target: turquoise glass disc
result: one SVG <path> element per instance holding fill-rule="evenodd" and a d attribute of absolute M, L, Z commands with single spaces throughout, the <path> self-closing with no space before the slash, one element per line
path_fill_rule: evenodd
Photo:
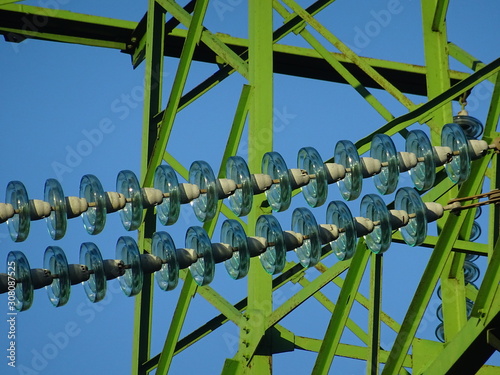
<path fill-rule="evenodd" d="M 306 170 L 309 175 L 315 175 L 315 178 L 311 178 L 308 184 L 301 188 L 303 194 L 308 204 L 312 207 L 318 207 L 324 204 L 327 198 L 328 189 L 327 184 L 327 176 L 324 164 L 317 150 L 311 147 L 304 147 L 299 150 L 297 160 L 298 168 L 301 169 Z"/>
<path fill-rule="evenodd" d="M 344 202 L 340 201 L 331 201 L 327 208 L 326 217 L 326 223 L 335 225 L 339 230 L 339 238 L 329 243 L 333 251 L 339 260 L 346 260 L 351 258 L 355 252 L 357 241 L 357 234 L 354 220 L 350 210 Z"/>
<path fill-rule="evenodd" d="M 224 262 L 227 271 L 233 279 L 239 279 L 244 277 L 248 274 L 250 263 L 250 255 L 247 243 L 247 238 L 243 228 L 239 222 L 235 220 L 225 220 L 222 225 L 221 232 L 221 242 L 227 244 L 238 250 L 233 252 L 232 257 Z"/>
<path fill-rule="evenodd" d="M 238 216 L 246 216 L 251 210 L 253 199 L 253 188 L 251 176 L 247 164 L 244 159 L 238 156 L 233 156 L 228 158 L 226 165 L 226 178 L 233 180 L 238 185 L 242 187 L 236 189 L 234 193 L 228 197 L 231 210 Z"/>
<path fill-rule="evenodd" d="M 441 145 L 450 148 L 453 154 L 451 161 L 445 164 L 444 167 L 449 178 L 454 183 L 462 183 L 469 177 L 471 169 L 471 163 L 469 146 L 469 142 L 464 132 L 460 126 L 453 123 L 449 123 L 444 126 L 441 133 Z"/>
<path fill-rule="evenodd" d="M 10 181 L 7 186 L 6 191 L 6 197 L 5 202 L 11 204 L 18 213 L 15 213 L 14 216 L 7 220 L 8 229 L 12 240 L 16 242 L 23 242 L 28 236 L 30 228 L 30 214 L 29 201 L 26 189 L 22 182 L 16 181 Z"/>
<path fill-rule="evenodd" d="M 292 189 L 288 168 L 284 160 L 280 154 L 276 152 L 267 152 L 264 156 L 262 162 L 262 173 L 270 175 L 273 180 L 279 180 L 279 183 L 274 183 L 265 193 L 268 201 L 273 211 L 280 212 L 286 210 L 290 206 Z"/>
<path fill-rule="evenodd" d="M 384 195 L 393 193 L 397 187 L 399 179 L 399 166 L 398 153 L 392 140 L 387 134 L 376 134 L 372 139 L 370 151 L 370 156 L 375 159 L 378 159 L 380 162 L 389 164 L 386 166 L 382 166 L 380 173 L 373 176 L 374 183 L 379 193 Z"/>
<path fill-rule="evenodd" d="M 106 207 L 106 195 L 98 178 L 93 175 L 88 174 L 83 176 L 80 182 L 80 198 L 84 198 L 89 204 L 88 210 L 82 213 L 82 217 L 85 229 L 89 234 L 94 235 L 99 234 L 104 228 L 106 221 L 107 208 Z"/>
<path fill-rule="evenodd" d="M 84 242 L 80 247 L 80 254 L 79 258 L 80 264 L 87 266 L 88 270 L 91 271 L 88 280 L 82 283 L 86 294 L 89 300 L 94 303 L 102 300 L 105 296 L 107 287 L 107 283 L 103 263 L 102 255 L 98 247 L 93 242 Z"/>
<path fill-rule="evenodd" d="M 406 139 L 406 151 L 409 152 L 414 153 L 418 159 L 422 158 L 423 160 L 418 162 L 416 166 L 410 169 L 409 173 L 415 187 L 419 190 L 424 191 L 429 189 L 434 185 L 435 179 L 435 165 L 434 150 L 427 135 L 422 130 L 414 130 L 409 132 L 408 136 Z"/>
<path fill-rule="evenodd" d="M 286 259 L 286 247 L 282 229 L 277 219 L 271 215 L 262 215 L 257 219 L 255 232 L 257 236 L 265 238 L 268 245 L 266 251 L 259 256 L 262 265 L 266 272 L 270 274 L 276 274 L 282 271 L 285 265 Z"/>
<path fill-rule="evenodd" d="M 407 187 L 403 187 L 398 190 L 395 197 L 395 210 L 403 210 L 407 212 L 409 216 L 409 221 L 407 225 L 399 228 L 405 242 L 411 246 L 417 246 L 423 243 L 426 237 L 427 231 L 426 207 L 418 193 L 414 189 Z"/>
<path fill-rule="evenodd" d="M 198 285 L 202 286 L 210 284 L 214 277 L 215 269 L 215 264 L 212 252 L 211 242 L 205 230 L 202 227 L 194 226 L 189 228 L 186 234 L 185 243 L 186 248 L 193 249 L 198 256 L 198 260 L 189 266 L 189 268 L 194 280 Z"/>
<path fill-rule="evenodd" d="M 69 275 L 68 263 L 65 254 L 61 248 L 56 246 L 48 246 L 44 254 L 44 268 L 49 270 L 53 276 L 58 275 L 52 281 L 50 285 L 46 286 L 48 296 L 52 304 L 57 307 L 65 305 L 69 299 L 71 288 L 71 283 Z"/>
<path fill-rule="evenodd" d="M 360 216 L 367 218 L 376 223 L 372 232 L 368 233 L 365 237 L 365 242 L 367 246 L 373 253 L 377 254 L 385 252 L 389 247 L 391 243 L 392 229 L 389 212 L 385 203 L 377 194 L 369 194 L 364 196 L 360 205 Z"/>
<path fill-rule="evenodd" d="M 143 284 L 143 272 L 141 264 L 140 253 L 136 243 L 132 237 L 127 236 L 123 236 L 118 239 L 115 250 L 116 259 L 122 260 L 125 266 L 124 274 L 118 277 L 119 282 L 122 290 L 126 296 L 135 296 L 141 291 Z"/>
<path fill-rule="evenodd" d="M 218 192 L 214 174 L 209 164 L 203 161 L 196 161 L 191 164 L 189 172 L 189 182 L 198 186 L 200 190 L 206 190 L 199 195 L 200 196 L 191 202 L 195 214 L 199 221 L 204 222 L 212 219 L 215 215 L 218 199 Z"/>
<path fill-rule="evenodd" d="M 341 164 L 346 170 L 345 177 L 337 182 L 342 198 L 348 201 L 358 198 L 361 192 L 363 179 L 361 163 L 357 149 L 351 141 L 345 140 L 337 141 L 334 152 L 334 157 L 335 163 Z"/>
<path fill-rule="evenodd" d="M 458 115 L 453 117 L 453 122 L 457 124 L 462 128 L 468 139 L 478 139 L 483 132 L 483 126 L 481 122 L 477 119 L 471 116 L 465 115 Z"/>
<path fill-rule="evenodd" d="M 166 232 L 155 232 L 152 237 L 152 254 L 157 256 L 162 260 L 163 264 L 160 270 L 155 272 L 155 276 L 158 286 L 163 290 L 167 291 L 175 289 L 178 283 L 179 277 L 179 266 L 176 254 L 176 247 L 170 235 Z"/>
<path fill-rule="evenodd" d="M 31 271 L 29 263 L 25 255 L 19 251 L 12 251 L 8 253 L 7 260 L 7 273 L 17 281 L 15 285 L 14 306 L 18 311 L 24 311 L 29 309 L 33 302 L 33 294 L 34 290 L 31 275 Z"/>
<path fill-rule="evenodd" d="M 59 182 L 54 179 L 48 179 L 45 184 L 44 195 L 44 200 L 50 204 L 51 208 L 51 213 L 46 219 L 49 233 L 53 240 L 58 240 L 65 236 L 67 225 L 67 214 L 66 201 L 63 190 Z"/>
<path fill-rule="evenodd" d="M 142 221 L 143 209 L 143 200 L 142 191 L 138 180 L 135 174 L 129 170 L 124 170 L 119 172 L 116 182 L 116 191 L 124 195 L 127 201 L 124 208 L 119 211 L 122 224 L 126 230 L 131 231 L 138 229 Z"/>
<path fill-rule="evenodd" d="M 311 267 L 317 264 L 321 255 L 321 238 L 320 240 L 318 225 L 314 216 L 310 210 L 306 208 L 297 208 L 293 211 L 292 218 L 292 230 L 308 237 L 303 239 L 303 244 L 299 247 L 295 249 L 296 254 L 299 259 L 302 266 L 306 268 Z"/>
<path fill-rule="evenodd" d="M 164 197 L 162 203 L 156 206 L 156 210 L 159 221 L 164 225 L 171 225 L 178 221 L 180 210 L 180 194 L 178 180 L 175 171 L 170 166 L 162 164 L 158 166 L 155 171 L 154 180 L 154 188 L 161 190 L 165 195 L 165 193 L 170 195 L 168 197 Z"/>

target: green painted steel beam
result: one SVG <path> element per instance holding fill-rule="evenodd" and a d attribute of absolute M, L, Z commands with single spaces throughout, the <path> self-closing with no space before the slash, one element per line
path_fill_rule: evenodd
<path fill-rule="evenodd" d="M 373 80 L 408 109 L 411 109 L 415 106 L 408 97 L 407 97 L 382 75 L 361 59 L 348 47 L 343 43 L 304 9 L 293 0 L 282 0 L 288 6 L 298 15 L 303 19 L 321 35 L 339 50 Z"/>
<path fill-rule="evenodd" d="M 366 248 L 363 240 L 359 240 L 356 251 L 351 261 L 350 267 L 346 276 L 345 282 L 340 292 L 337 303 L 331 318 L 313 369 L 312 374 L 327 374 L 331 366 L 334 357 L 337 350 L 344 327 L 355 299 L 354 297 L 357 292 L 369 258 L 370 253 Z"/>
<path fill-rule="evenodd" d="M 394 117 L 382 103 L 370 93 L 352 73 L 329 51 L 306 29 L 302 27 L 298 32 L 311 47 L 318 52 L 320 56 L 338 72 L 342 77 L 349 84 L 387 121 L 391 121 Z M 281 16 L 286 19 L 292 15 L 289 11 L 276 0 L 273 0 L 273 6 Z"/>
<path fill-rule="evenodd" d="M 163 33 L 164 13 L 153 0 L 149 0 L 148 25 L 148 34 L 145 45 L 145 54 L 147 58 L 144 82 L 144 100 L 143 105 L 142 134 L 141 179 L 147 174 L 147 161 L 151 157 L 156 136 L 156 129 L 151 120 L 161 107 L 162 89 L 162 76 L 153 73 L 157 71 L 162 71 L 164 35 Z M 153 274 L 144 276 L 144 282 L 141 292 L 134 300 L 134 332 L 132 346 L 132 365 L 131 369 L 133 374 L 143 375 L 147 373 L 141 365 L 149 359 L 151 338 L 154 288 Z M 141 252 L 151 252 L 151 238 L 156 229 L 156 218 L 153 207 L 145 211 L 144 220 L 138 231 L 138 244 Z"/>
<path fill-rule="evenodd" d="M 500 57 L 489 64 L 435 97 L 411 111 L 390 121 L 385 125 L 357 141 L 355 144 L 360 154 L 367 152 L 371 144 L 371 140 L 375 134 L 383 133 L 391 136 L 411 125 L 417 122 L 421 123 L 425 122 L 431 117 L 434 110 L 458 97 L 465 92 L 482 81 L 486 79 L 500 70 Z M 331 158 L 325 162 L 333 161 Z"/>
<path fill-rule="evenodd" d="M 189 27 L 187 36 L 181 54 L 180 59 L 170 93 L 167 106 L 160 123 L 159 130 L 156 136 L 150 159 L 149 159 L 147 172 L 144 178 L 144 182 L 145 186 L 152 186 L 154 174 L 156 167 L 161 164 L 162 158 L 168 142 L 176 115 L 180 99 L 182 95 L 187 79 L 195 49 L 200 40 L 203 29 L 203 22 L 208 4 L 208 0 L 197 0 L 192 18 L 188 25 Z M 172 13 L 172 8 L 164 6 L 171 2 L 164 3 L 160 1 L 159 4 Z M 163 60 L 163 54 L 158 58 Z"/>
<path fill-rule="evenodd" d="M 284 318 L 295 309 L 312 296 L 332 280 L 337 277 L 347 269 L 347 264 L 339 262 L 330 267 L 327 271 L 318 276 L 306 286 L 304 287 L 275 310 L 270 315 L 266 323 L 268 328 L 276 324 Z"/>
<path fill-rule="evenodd" d="M 449 4 L 449 0 L 438 0 L 435 7 L 434 14 L 432 22 L 432 28 L 431 26 L 432 31 L 437 32 L 439 32 L 443 30 L 445 23 L 446 16 Z"/>
<path fill-rule="evenodd" d="M 448 0 L 421 0 L 422 18 L 422 25 L 424 44 L 424 52 L 427 69 L 427 95 L 428 99 L 432 99 L 444 92 L 450 88 L 449 65 L 449 60 L 447 48 L 447 34 L 446 25 L 444 21 L 444 15 L 438 16 L 438 24 L 437 31 L 433 29 L 437 13 L 445 13 L 444 5 Z M 440 144 L 441 136 L 441 130 L 443 125 L 452 121 L 452 107 L 451 101 L 438 107 L 436 107 L 432 114 L 432 118 L 427 121 L 430 131 L 430 137 L 432 144 Z"/>
<path fill-rule="evenodd" d="M 366 370 L 367 375 L 378 375 L 379 371 L 380 353 L 379 354 L 381 329 L 381 311 L 382 289 L 382 263 L 383 259 L 381 254 L 371 254 L 370 269 L 370 295 L 368 311 L 368 334 L 369 338 L 368 347 L 368 354 Z"/>
<path fill-rule="evenodd" d="M 448 42 L 448 48 L 449 56 L 453 57 L 453 58 L 472 70 L 476 71 L 484 67 L 486 64 L 481 61 L 463 49 L 452 42 Z M 493 83 L 495 83 L 494 77 L 487 78 Z"/>
<path fill-rule="evenodd" d="M 465 219 L 465 215 L 448 215 L 442 231 L 448 235 L 444 236 L 440 236 L 432 253 L 413 298 L 408 309 L 390 354 L 389 360 L 381 373 L 385 375 L 398 373 L 407 354 L 438 280 L 455 241 L 458 237 L 462 224 Z M 459 192 L 459 196 L 469 196 L 480 191 L 482 184 L 482 177 L 488 165 L 488 160 L 484 159 L 478 160 L 479 164 L 476 169 L 473 169 L 468 180 L 464 182 Z"/>

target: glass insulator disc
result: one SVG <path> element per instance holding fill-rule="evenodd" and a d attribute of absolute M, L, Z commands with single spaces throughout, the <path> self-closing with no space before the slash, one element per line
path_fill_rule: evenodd
<path fill-rule="evenodd" d="M 273 180 L 280 180 L 277 184 L 273 183 L 269 190 L 265 192 L 267 199 L 273 211 L 280 212 L 286 210 L 290 206 L 292 189 L 288 168 L 284 160 L 280 154 L 276 152 L 267 152 L 264 156 L 262 162 L 262 173 L 270 175 Z"/>
<path fill-rule="evenodd" d="M 29 309 L 33 303 L 34 291 L 31 275 L 31 271 L 29 263 L 25 255 L 19 251 L 12 251 L 8 253 L 7 260 L 7 273 L 12 276 L 11 272 L 14 272 L 13 277 L 15 281 L 14 307 L 19 311 L 24 311 Z"/>
<path fill-rule="evenodd" d="M 196 253 L 198 257 L 197 261 L 189 266 L 189 268 L 194 280 L 198 285 L 202 286 L 210 284 L 214 277 L 215 269 L 215 263 L 212 252 L 211 242 L 205 230 L 202 227 L 194 226 L 189 228 L 186 234 L 185 243 L 186 248 L 193 249 Z"/>
<path fill-rule="evenodd" d="M 341 164 L 346 170 L 345 177 L 337 182 L 342 198 L 348 201 L 358 198 L 361 192 L 363 179 L 361 163 L 358 152 L 353 143 L 347 140 L 342 140 L 337 142 L 334 152 L 334 157 L 335 163 Z"/>
<path fill-rule="evenodd" d="M 262 215 L 257 219 L 255 232 L 257 236 L 265 238 L 268 245 L 266 251 L 259 256 L 262 265 L 266 272 L 270 274 L 276 274 L 282 271 L 285 265 L 286 259 L 286 247 L 282 229 L 277 219 L 271 215 Z"/>
<path fill-rule="evenodd" d="M 98 178 L 93 175 L 89 174 L 83 176 L 80 183 L 80 198 L 84 198 L 89 204 L 88 210 L 82 213 L 82 217 L 85 229 L 89 234 L 94 235 L 99 234 L 104 228 L 106 221 L 107 208 L 106 205 L 106 196 L 102 186 Z"/>
<path fill-rule="evenodd" d="M 135 296 L 141 291 L 143 284 L 143 272 L 141 264 L 140 253 L 137 245 L 133 238 L 128 236 L 123 236 L 118 239 L 115 250 L 116 259 L 120 259 L 123 263 L 125 265 L 124 274 L 118 277 L 119 282 L 122 290 L 126 296 Z"/>
<path fill-rule="evenodd" d="M 28 195 L 25 187 L 22 182 L 16 181 L 10 181 L 7 186 L 5 202 L 11 204 L 16 212 L 13 217 L 9 218 L 7 221 L 8 229 L 12 240 L 16 242 L 23 242 L 28 236 L 30 228 L 30 212 Z"/>
<path fill-rule="evenodd" d="M 189 172 L 189 183 L 197 185 L 202 192 L 198 198 L 194 199 L 191 203 L 195 214 L 199 221 L 204 222 L 210 220 L 215 216 L 218 200 L 218 192 L 214 174 L 209 164 L 203 161 L 196 161 L 191 164 Z"/>
<path fill-rule="evenodd" d="M 406 151 L 416 154 L 417 160 L 421 159 L 416 166 L 410 169 L 409 173 L 415 187 L 419 190 L 424 191 L 429 189 L 434 185 L 435 179 L 435 170 L 436 168 L 435 163 L 434 150 L 427 135 L 422 130 L 414 130 L 409 132 L 408 136 L 406 139 Z"/>
<path fill-rule="evenodd" d="M 303 194 L 308 204 L 312 207 L 318 207 L 324 204 L 327 198 L 328 189 L 327 180 L 327 176 L 324 164 L 317 150 L 311 147 L 304 147 L 299 150 L 297 163 L 299 169 L 306 170 L 309 175 L 314 175 L 315 177 L 310 179 L 309 183 L 301 188 Z"/>
<path fill-rule="evenodd" d="M 374 228 L 372 232 L 368 233 L 365 237 L 366 245 L 373 253 L 377 254 L 385 252 L 389 247 L 391 243 L 392 231 L 392 227 L 390 221 L 390 214 L 383 200 L 377 194 L 369 194 L 364 196 L 360 205 L 360 216 L 367 218 L 374 222 Z"/>
<path fill-rule="evenodd" d="M 155 272 L 155 276 L 158 286 L 163 290 L 167 291 L 175 289 L 178 283 L 179 277 L 179 266 L 176 254 L 176 248 L 172 238 L 167 232 L 155 232 L 152 237 L 152 254 L 162 259 L 163 264 L 160 270 Z"/>
<path fill-rule="evenodd" d="M 398 153 L 392 140 L 387 134 L 376 134 L 372 139 L 370 151 L 370 156 L 373 158 L 378 160 L 383 163 L 387 163 L 387 165 L 382 167 L 380 173 L 373 176 L 373 180 L 376 187 L 380 194 L 390 194 L 394 192 L 398 184 L 399 178 L 399 166 Z"/>
<path fill-rule="evenodd" d="M 247 238 L 243 228 L 239 222 L 235 220 L 225 220 L 222 225 L 221 232 L 221 242 L 228 244 L 238 251 L 233 251 L 232 257 L 224 262 L 227 271 L 233 279 L 239 279 L 244 277 L 248 274 L 250 263 L 250 255 L 247 243 Z"/>
<path fill-rule="evenodd" d="M 126 230 L 131 231 L 138 229 L 142 221 L 143 211 L 143 200 L 142 191 L 136 176 L 131 170 L 124 170 L 119 172 L 116 182 L 116 188 L 117 192 L 124 195 L 126 199 L 125 207 L 119 211 L 121 220 L 123 225 Z"/>
<path fill-rule="evenodd" d="M 168 197 L 164 197 L 162 203 L 156 206 L 156 211 L 160 222 L 164 225 L 171 225 L 178 221 L 180 210 L 180 194 L 178 180 L 175 171 L 169 165 L 161 165 L 156 168 L 154 178 L 154 188 L 161 190 L 164 194 L 168 194 Z"/>
<path fill-rule="evenodd" d="M 48 246 L 44 254 L 44 268 L 49 270 L 53 276 L 58 276 L 53 279 L 51 284 L 46 287 L 49 299 L 53 305 L 57 307 L 65 305 L 69 299 L 71 288 L 71 282 L 69 272 L 67 259 L 64 252 L 60 247 L 54 246 Z"/>
<path fill-rule="evenodd" d="M 349 259 L 353 256 L 356 249 L 357 241 L 357 234 L 354 220 L 350 210 L 344 202 L 340 201 L 331 201 L 327 208 L 326 217 L 326 223 L 335 225 L 339 230 L 339 237 L 330 243 L 333 251 L 339 260 L 345 260 Z"/>
<path fill-rule="evenodd" d="M 407 187 L 403 187 L 398 190 L 395 197 L 395 210 L 402 210 L 407 212 L 409 216 L 409 221 L 407 225 L 399 228 L 405 242 L 411 246 L 417 246 L 423 243 L 427 234 L 427 227 L 426 208 L 419 194 L 414 189 Z"/>
<path fill-rule="evenodd" d="M 292 230 L 305 236 L 303 243 L 300 247 L 296 248 L 295 251 L 299 259 L 302 266 L 306 268 L 311 267 L 317 264 L 321 256 L 321 242 L 318 225 L 314 216 L 310 210 L 306 208 L 297 208 L 293 211 L 292 218 Z"/>
<path fill-rule="evenodd" d="M 235 190 L 234 194 L 230 195 L 228 198 L 231 210 L 238 216 L 245 216 L 251 211 L 253 200 L 253 186 L 251 176 L 247 164 L 244 159 L 238 156 L 233 156 L 228 158 L 226 165 L 226 177 L 234 181 L 240 187 Z"/>
<path fill-rule="evenodd" d="M 88 270 L 94 272 L 90 272 L 89 279 L 82 283 L 86 294 L 89 300 L 94 303 L 102 300 L 106 296 L 107 281 L 104 269 L 102 256 L 98 247 L 93 242 L 84 242 L 80 247 L 80 254 L 79 258 L 80 264 L 87 266 Z"/>
<path fill-rule="evenodd" d="M 67 216 L 66 201 L 63 190 L 59 182 L 54 179 L 48 179 L 45 184 L 44 195 L 44 200 L 50 204 L 51 208 L 51 213 L 46 219 L 49 233 L 53 240 L 58 240 L 65 236 L 67 225 Z"/>
<path fill-rule="evenodd" d="M 450 148 L 453 153 L 451 161 L 444 165 L 447 174 L 450 180 L 454 183 L 460 183 L 465 181 L 469 177 L 471 169 L 471 161 L 470 156 L 469 143 L 464 132 L 460 126 L 453 123 L 445 125 L 442 130 L 441 137 L 441 145 Z"/>

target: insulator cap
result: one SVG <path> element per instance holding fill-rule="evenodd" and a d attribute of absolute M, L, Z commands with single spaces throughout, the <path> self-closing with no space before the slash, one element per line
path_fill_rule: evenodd
<path fill-rule="evenodd" d="M 68 264 L 69 276 L 71 284 L 71 285 L 75 285 L 85 281 L 89 280 L 90 276 L 90 274 L 87 266 L 86 265 L 76 264 Z"/>
<path fill-rule="evenodd" d="M 332 224 L 320 224 L 319 227 L 319 231 L 322 244 L 326 244 L 330 242 L 335 241 L 339 236 L 339 231 L 337 226 Z"/>
<path fill-rule="evenodd" d="M 267 248 L 267 242 L 265 238 L 263 237 L 254 236 L 250 236 L 248 237 L 247 238 L 247 242 L 250 255 L 250 257 L 253 257 L 258 256 L 265 252 Z"/>
<path fill-rule="evenodd" d="M 302 234 L 300 233 L 295 232 L 291 231 L 283 231 L 283 233 L 286 249 L 289 251 L 297 248 L 301 246 L 302 246 L 303 242 L 304 239 Z"/>
<path fill-rule="evenodd" d="M 406 152 L 398 152 L 399 168 L 401 173 L 404 172 L 408 171 L 412 168 L 416 166 L 418 162 L 417 159 L 416 155 L 414 153 Z"/>
<path fill-rule="evenodd" d="M 327 173 L 327 180 L 328 184 L 332 184 L 336 182 L 345 178 L 345 167 L 340 164 L 334 163 L 325 163 L 325 165 Z"/>
<path fill-rule="evenodd" d="M 229 244 L 221 243 L 212 243 L 212 252 L 215 263 L 220 263 L 225 261 L 229 259 L 233 256 L 233 249 Z"/>
<path fill-rule="evenodd" d="M 117 192 L 107 192 L 105 193 L 106 197 L 106 207 L 107 213 L 112 213 L 120 210 L 125 207 L 126 203 L 126 199 L 124 195 Z"/>
<path fill-rule="evenodd" d="M 382 168 L 380 160 L 370 157 L 363 157 L 359 159 L 361 159 L 361 163 L 363 178 L 368 178 L 380 173 Z"/>
<path fill-rule="evenodd" d="M 34 289 L 38 289 L 42 288 L 51 284 L 53 280 L 51 273 L 48 269 L 42 269 L 39 268 L 35 269 L 31 269 L 30 271 L 33 287 Z"/>
<path fill-rule="evenodd" d="M 115 279 L 125 274 L 124 264 L 122 260 L 110 259 L 104 259 L 103 262 L 104 272 L 106 276 L 106 280 L 110 280 Z"/>
<path fill-rule="evenodd" d="M 144 187 L 146 188 L 142 188 L 143 204 L 143 208 L 148 208 L 156 206 L 162 203 L 163 201 L 163 193 L 161 190 L 149 187 Z"/>
<path fill-rule="evenodd" d="M 184 269 L 187 268 L 198 260 L 196 252 L 194 249 L 184 248 L 178 248 L 177 250 L 176 248 L 176 253 L 179 266 L 180 269 Z"/>
<path fill-rule="evenodd" d="M 65 197 L 66 201 L 66 204 L 67 218 L 74 218 L 81 215 L 82 213 L 87 211 L 88 209 L 88 203 L 86 199 L 73 196 L 68 196 L 70 197 Z"/>
<path fill-rule="evenodd" d="M 150 274 L 160 270 L 162 266 L 162 259 L 157 256 L 152 254 L 146 253 L 142 254 L 140 254 L 141 263 L 141 267 L 144 273 L 146 274 Z"/>
<path fill-rule="evenodd" d="M 51 207 L 49 203 L 41 200 L 36 199 L 32 199 L 29 201 L 30 215 L 30 220 L 35 221 L 35 220 L 39 220 L 47 217 L 50 216 L 51 211 Z"/>
<path fill-rule="evenodd" d="M 266 174 L 251 174 L 253 189 L 254 194 L 260 194 L 268 190 L 272 185 L 272 179 L 270 175 Z"/>
<path fill-rule="evenodd" d="M 367 218 L 363 217 L 354 217 L 356 228 L 357 236 L 360 237 L 364 236 L 372 232 L 374 228 L 374 224 L 373 221 Z"/>
<path fill-rule="evenodd" d="M 236 189 L 236 184 L 234 180 L 225 178 L 221 178 L 217 180 L 216 181 L 218 194 L 218 198 L 220 199 L 224 199 L 230 196 L 231 195 L 233 195 Z"/>
<path fill-rule="evenodd" d="M 442 146 L 435 146 L 433 147 L 434 151 L 434 160 L 436 164 L 436 166 L 440 166 L 450 162 L 450 161 L 452 157 L 452 151 L 450 147 Z"/>
<path fill-rule="evenodd" d="M 437 220 L 443 216 L 444 212 L 444 208 L 441 204 L 434 202 L 425 202 L 426 210 L 426 217 L 428 222 L 432 222 Z"/>
<path fill-rule="evenodd" d="M 10 218 L 14 216 L 15 213 L 12 205 L 8 203 L 0 203 L 0 223 L 2 223 L 6 221 Z"/>
<path fill-rule="evenodd" d="M 471 160 L 475 160 L 480 158 L 484 156 L 487 152 L 489 148 L 489 146 L 487 142 L 483 140 L 469 140 L 470 148 L 469 146 Z"/>
<path fill-rule="evenodd" d="M 407 225 L 409 221 L 409 217 L 407 212 L 403 210 L 391 210 L 389 211 L 390 215 L 390 220 L 392 228 L 393 229 L 397 229 L 403 227 Z"/>
<path fill-rule="evenodd" d="M 293 190 L 297 189 L 308 184 L 310 180 L 310 178 L 306 170 L 294 168 L 295 169 L 289 169 L 289 174 L 291 178 L 290 181 Z"/>
<path fill-rule="evenodd" d="M 198 186 L 193 184 L 187 183 L 180 183 L 179 185 L 180 199 L 181 204 L 185 204 L 189 203 L 200 196 L 200 190 Z"/>

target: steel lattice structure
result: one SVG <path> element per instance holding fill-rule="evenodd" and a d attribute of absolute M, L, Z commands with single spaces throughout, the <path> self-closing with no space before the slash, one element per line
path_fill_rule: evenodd
<path fill-rule="evenodd" d="M 179 111 L 189 111 L 191 104 L 234 75 L 244 79 L 234 117 L 221 160 L 221 172 L 228 157 L 237 153 L 247 125 L 248 164 L 251 172 L 260 172 L 262 156 L 273 149 L 273 138 L 261 134 L 273 134 L 273 76 L 280 74 L 352 86 L 386 123 L 355 142 L 360 155 L 368 151 L 374 134 L 406 135 L 408 126 L 418 123 L 428 126 L 433 144 L 439 144 L 441 127 L 452 120 L 452 103 L 486 79 L 494 84 L 482 138 L 490 143 L 500 136 L 498 125 L 500 110 L 500 59 L 484 64 L 447 39 L 446 18 L 449 0 L 421 0 L 425 67 L 359 56 L 318 20 L 322 11 L 335 5 L 333 0 L 318 0 L 305 7 L 295 0 L 248 0 L 248 39 L 213 33 L 203 25 L 210 0 L 192 0 L 183 6 L 174 0 L 148 0 L 148 11 L 139 23 L 61 11 L 52 14 L 39 7 L 19 5 L 11 1 L 0 1 L 0 32 L 9 42 L 21 42 L 26 38 L 86 45 L 119 50 L 131 56 L 133 66 L 145 65 L 145 90 L 141 168 L 141 186 L 152 186 L 155 167 L 166 162 L 186 179 L 188 170 L 169 153 L 169 142 Z M 209 286 L 198 287 L 189 272 L 182 271 L 182 287 L 162 351 L 151 352 L 154 278 L 149 276 L 135 302 L 135 327 L 131 373 L 136 374 L 167 373 L 175 355 L 191 346 L 227 322 L 231 322 L 239 328 L 239 347 L 236 355 L 221 364 L 223 374 L 243 373 L 266 374 L 272 372 L 272 358 L 280 353 L 298 350 L 318 352 L 311 371 L 315 374 L 329 373 L 335 355 L 366 361 L 367 374 L 384 374 L 409 373 L 419 374 L 474 373 L 494 374 L 499 368 L 484 365 L 495 350 L 499 350 L 500 296 L 497 292 L 500 280 L 500 206 L 490 205 L 487 243 L 468 242 L 474 219 L 473 211 L 459 215 L 447 214 L 437 223 L 441 234 L 427 237 L 423 245 L 432 252 L 404 318 L 400 324 L 382 311 L 382 255 L 372 254 L 360 240 L 354 258 L 328 266 L 319 262 L 310 281 L 303 276 L 309 271 L 295 262 L 288 262 L 283 273 L 273 278 L 262 269 L 257 259 L 251 259 L 247 297 L 234 305 Z M 452 198 L 468 197 L 500 187 L 498 168 L 499 154 L 494 152 L 474 162 L 470 178 L 459 186 L 453 185 L 439 169 L 434 187 L 422 195 L 423 200 L 446 204 Z M 302 337 L 279 323 L 306 301 L 315 298 L 332 313 L 322 338 Z M 454 297 L 443 301 L 445 343 L 416 338 L 416 332 L 438 282 L 443 294 Z M 196 293 L 211 303 L 220 313 L 186 336 L 181 334 L 193 297 Z M 488 258 L 488 265 L 478 292 L 464 283 L 463 265 L 466 254 L 477 254 Z M 137 234 L 141 251 L 151 251 L 151 235 L 157 230 L 154 209 L 149 209 Z M 195 69 L 194 62 L 217 64 L 217 71 L 186 92 L 187 76 Z M 248 235 L 252 235 L 258 217 L 271 211 L 263 194 L 255 197 L 252 210 L 243 224 Z M 178 66 L 169 93 L 163 93 L 163 76 L 154 73 L 162 70 L 165 57 L 178 57 Z M 385 90 L 406 109 L 406 113 L 397 117 L 368 90 Z M 303 287 L 278 307 L 273 306 L 273 294 L 290 281 Z M 354 303 L 359 303 L 368 309 L 368 328 L 366 332 L 353 322 L 350 315 Z M 226 205 L 219 203 L 216 218 L 203 224 L 209 235 L 213 234 L 221 217 L 235 218 Z M 381 347 L 381 324 L 397 332 L 393 347 Z M 337 300 L 333 301 L 319 291 L 330 282 L 341 286 Z M 363 341 L 364 346 L 340 342 L 346 327 Z M 309 47 L 290 46 L 280 42 L 294 33 Z M 449 69 L 450 56 L 472 70 L 471 74 Z M 359 291 L 364 275 L 369 278 L 369 297 L 364 297 Z M 475 300 L 470 319 L 465 318 L 465 297 Z M 33 19 L 43 14 L 45 22 L 32 28 L 26 26 L 26 19 Z M 414 104 L 408 94 L 428 97 L 422 104 Z M 393 233 L 393 243 L 403 243 L 401 234 Z M 284 22 L 280 27 L 273 28 L 273 18 Z"/>

